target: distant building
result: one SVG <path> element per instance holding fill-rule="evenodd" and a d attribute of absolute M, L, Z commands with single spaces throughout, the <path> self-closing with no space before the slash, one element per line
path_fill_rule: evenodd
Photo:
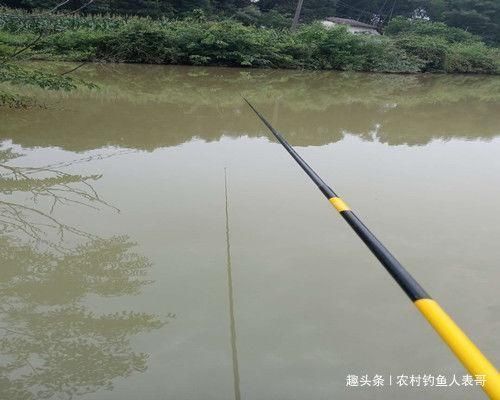
<path fill-rule="evenodd" d="M 346 26 L 349 32 L 354 33 L 366 34 L 377 35 L 381 35 L 376 26 L 364 23 L 356 20 L 334 17 L 328 17 L 324 19 L 326 20 L 321 21 L 322 25 L 327 28 L 342 25 Z"/>

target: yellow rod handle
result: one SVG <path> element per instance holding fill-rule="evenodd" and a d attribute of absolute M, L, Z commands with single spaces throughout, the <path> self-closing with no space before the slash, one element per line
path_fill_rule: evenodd
<path fill-rule="evenodd" d="M 473 377 L 484 376 L 485 381 L 483 389 L 490 399 L 495 400 L 500 400 L 500 375 L 493 365 L 481 352 L 467 336 L 455 323 L 447 313 L 441 308 L 437 302 L 431 299 L 421 299 L 415 301 L 415 305 L 444 341 Z"/>

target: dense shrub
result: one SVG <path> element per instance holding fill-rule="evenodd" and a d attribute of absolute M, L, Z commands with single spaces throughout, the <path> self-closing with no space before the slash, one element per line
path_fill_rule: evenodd
<path fill-rule="evenodd" d="M 375 38 L 366 38 L 363 49 L 366 59 L 365 58 L 364 70 L 381 72 L 404 73 L 415 73 L 421 71 L 425 63 L 418 57 L 407 52 L 403 49 L 397 46 L 395 42 L 384 37 L 377 37 Z"/>
<path fill-rule="evenodd" d="M 446 41 L 439 37 L 429 36 L 419 36 L 411 34 L 402 36 L 396 39 L 396 45 L 400 48 L 404 49 L 407 53 L 419 58 L 423 63 L 423 71 L 443 71 L 447 53 L 449 47 Z"/>
<path fill-rule="evenodd" d="M 220 22 L 208 22 L 176 21 L 164 27 L 141 23 L 131 24 L 116 32 L 107 35 L 101 38 L 96 50 L 96 57 L 112 61 L 173 64 L 216 65 L 266 67 L 295 67 L 294 60 L 282 51 L 282 45 L 287 41 L 287 36 L 277 31 L 264 29 L 259 30 L 228 20 Z"/>
<path fill-rule="evenodd" d="M 442 23 L 422 20 L 409 20 L 401 18 L 395 18 L 389 25 L 386 32 L 393 37 L 397 46 L 405 50 L 409 54 L 421 59 L 423 63 L 421 70 L 425 71 L 463 73 L 498 73 L 500 68 L 499 62 L 500 57 L 497 49 L 488 47 L 475 36 L 461 29 L 450 27 Z"/>
<path fill-rule="evenodd" d="M 184 21 L 177 21 L 163 27 L 140 23 L 128 25 L 116 32 L 108 34 L 97 40 L 96 53 L 97 58 L 110 61 L 173 64 L 220 65 L 251 67 L 292 68 L 386 71 L 391 72 L 417 72 L 420 67 L 420 60 L 395 47 L 392 42 L 384 38 L 375 38 L 352 35 L 345 28 L 325 29 L 319 24 L 306 25 L 296 32 L 292 34 L 287 31 L 255 28 L 226 20 L 219 22 L 201 22 L 196 24 Z"/>
<path fill-rule="evenodd" d="M 34 26 L 29 22 L 21 25 L 22 29 L 6 23 L 0 31 L 0 53 L 30 42 L 44 26 L 43 38 L 24 55 L 43 59 L 86 60 L 100 60 L 118 62 L 164 64 L 213 65 L 247 67 L 327 69 L 407 73 L 423 71 L 440 72 L 499 73 L 499 51 L 486 46 L 474 36 L 457 28 L 450 28 L 443 24 L 424 21 L 409 21 L 396 18 L 389 27 L 390 36 L 351 35 L 343 26 L 327 29 L 318 23 L 304 24 L 296 31 L 255 26 L 230 19 L 208 20 L 203 12 L 192 12 L 189 17 L 182 20 L 154 20 L 147 18 L 134 18 L 66 16 L 59 20 L 50 16 L 45 25 L 38 20 Z M 0 16 L 0 29 L 2 21 L 9 20 Z"/>
<path fill-rule="evenodd" d="M 31 66 L 18 65 L 8 62 L 4 57 L 4 62 L 0 64 L 0 107 L 24 108 L 38 105 L 32 98 L 19 94 L 16 88 L 27 85 L 35 86 L 43 89 L 54 90 L 63 90 L 68 91 L 74 89 L 78 86 L 84 86 L 88 88 L 95 88 L 96 85 L 68 76 L 62 76 L 58 74 L 43 71 Z"/>
<path fill-rule="evenodd" d="M 3 89 L 0 89 L 0 107 L 20 108 L 24 108 L 27 107 L 29 103 L 22 98 L 22 97 L 15 93 L 10 92 Z"/>
<path fill-rule="evenodd" d="M 252 5 L 238 10 L 234 13 L 233 18 L 238 21 L 246 25 L 250 25 L 268 27 L 281 29 L 290 27 L 292 19 L 290 15 L 280 13 L 275 10 L 272 10 L 267 12 L 263 12 L 254 5 Z"/>
<path fill-rule="evenodd" d="M 494 73 L 500 71 L 500 51 L 496 49 L 487 48 L 483 43 L 465 44 L 458 43 L 451 46 L 448 52 L 444 67 L 446 72 L 455 73 L 479 72 L 488 73 Z"/>
<path fill-rule="evenodd" d="M 44 36 L 40 42 L 33 46 L 33 49 L 58 55 L 67 56 L 71 56 L 72 60 L 80 61 L 92 59 L 95 54 L 97 45 L 101 42 L 105 34 L 101 32 L 87 29 L 83 29 L 76 31 L 72 31 L 70 30 L 46 36 Z"/>
<path fill-rule="evenodd" d="M 4 64 L 0 66 L 0 83 L 31 85 L 37 86 L 45 89 L 60 90 L 70 90 L 76 88 L 76 81 L 72 78 L 68 76 L 62 76 L 37 70 L 25 68 L 11 64 Z"/>
<path fill-rule="evenodd" d="M 297 34 L 297 39 L 302 42 L 306 43 L 311 49 L 311 57 L 317 67 L 323 69 L 354 70 L 362 70 L 366 55 L 362 50 L 364 41 L 361 37 L 350 34 L 344 27 L 336 27 L 332 29 L 325 29 L 318 23 L 303 27 Z"/>
<path fill-rule="evenodd" d="M 476 42 L 480 41 L 480 38 L 462 29 L 448 26 L 441 22 L 435 22 L 419 19 L 406 19 L 401 17 L 397 17 L 392 19 L 386 28 L 385 33 L 392 36 L 409 34 L 417 36 L 429 36 L 438 37 L 450 43 L 461 42 Z"/>
<path fill-rule="evenodd" d="M 13 33 L 30 33 L 43 31 L 48 32 L 62 32 L 70 30 L 74 30 L 85 29 L 97 31 L 113 31 L 127 24 L 138 20 L 140 18 L 134 17 L 116 17 L 108 15 L 93 15 L 89 16 L 58 14 L 47 14 L 43 15 L 29 14 L 20 11 L 12 10 L 7 11 L 0 9 L 0 29 Z M 154 23 L 161 23 L 165 20 L 159 20 Z"/>

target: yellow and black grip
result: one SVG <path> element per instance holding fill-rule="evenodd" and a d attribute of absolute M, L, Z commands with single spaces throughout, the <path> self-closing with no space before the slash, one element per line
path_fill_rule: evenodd
<path fill-rule="evenodd" d="M 341 198 L 335 196 L 328 198 L 330 202 L 362 240 L 396 281 L 435 330 L 474 378 L 484 377 L 484 384 L 482 388 L 491 399 L 500 400 L 500 375 L 496 369 L 436 301 L 432 299 L 399 262 L 356 216 L 350 208 Z"/>
<path fill-rule="evenodd" d="M 470 373 L 475 377 L 484 377 L 484 384 L 483 389 L 492 400 L 500 400 L 500 377 L 497 370 L 446 313 L 427 293 L 399 262 L 360 220 L 349 207 L 319 176 L 300 156 L 284 138 L 248 101 L 244 99 L 251 108 L 268 128 L 287 151 L 317 186 L 323 194 L 338 211 L 395 280 Z"/>

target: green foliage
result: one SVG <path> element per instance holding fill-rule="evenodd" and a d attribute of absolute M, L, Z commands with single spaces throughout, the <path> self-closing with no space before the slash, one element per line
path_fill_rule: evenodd
<path fill-rule="evenodd" d="M 459 28 L 449 27 L 443 23 L 420 20 L 406 20 L 402 18 L 395 18 L 388 26 L 386 32 L 394 38 L 397 46 L 403 49 L 409 54 L 419 58 L 423 63 L 423 71 L 434 71 L 460 73 L 498 73 L 500 69 L 500 58 L 498 50 L 487 46 L 476 36 Z"/>
<path fill-rule="evenodd" d="M 392 40 L 382 37 L 378 37 L 376 38 L 365 38 L 364 51 L 366 55 L 365 70 L 380 72 L 403 73 L 414 73 L 421 72 L 425 64 L 419 57 L 406 51 L 399 46 Z"/>
<path fill-rule="evenodd" d="M 364 62 L 365 55 L 362 51 L 363 42 L 361 38 L 351 34 L 343 27 L 336 27 L 332 29 L 325 29 L 319 24 L 313 24 L 308 26 L 304 26 L 297 34 L 297 40 L 309 46 L 310 56 L 318 68 L 327 69 L 334 69 L 345 70 L 350 69 L 357 70 L 361 70 Z"/>
<path fill-rule="evenodd" d="M 19 108 L 26 108 L 32 105 L 32 101 L 18 94 L 11 91 L 0 88 L 0 107 Z"/>
<path fill-rule="evenodd" d="M 175 21 L 164 27 L 139 22 L 128 25 L 122 29 L 103 37 L 97 46 L 96 53 L 97 58 L 111 61 L 149 63 L 209 65 L 288 67 L 294 66 L 292 58 L 280 51 L 283 45 L 287 40 L 287 35 L 274 30 L 258 29 L 227 20 L 220 22 L 195 22 L 183 20 Z"/>
<path fill-rule="evenodd" d="M 218 22 L 206 21 L 195 24 L 184 21 L 176 21 L 164 27 L 140 23 L 128 25 L 117 32 L 102 38 L 96 49 L 96 58 L 111 61 L 145 63 L 238 66 L 247 67 L 296 68 L 399 72 L 415 72 L 419 70 L 420 61 L 394 46 L 388 39 L 359 36 L 351 34 L 343 27 L 325 29 L 319 24 L 304 25 L 295 33 L 269 29 L 258 29 L 228 20 Z"/>
<path fill-rule="evenodd" d="M 91 59 L 94 56 L 97 46 L 102 40 L 104 33 L 98 31 L 87 29 L 81 29 L 77 31 L 69 30 L 51 35 L 43 39 L 32 48 L 35 50 L 39 50 L 43 52 L 47 52 L 54 54 L 61 55 L 64 60 L 64 55 L 69 55 L 68 59 L 74 61 L 83 61 Z"/>
<path fill-rule="evenodd" d="M 500 71 L 500 50 L 487 48 L 483 43 L 465 44 L 458 43 L 451 46 L 448 52 L 444 67 L 446 72 L 455 73 L 475 73 L 479 72 L 492 73 Z"/>
<path fill-rule="evenodd" d="M 61 14 L 47 14 L 43 15 L 31 14 L 17 10 L 0 10 L 0 25 L 0 29 L 7 32 L 19 34 L 20 33 L 35 33 L 43 31 L 51 33 L 64 32 L 70 30 L 90 30 L 102 32 L 109 32 L 113 31 L 138 20 L 150 20 L 149 18 L 129 17 L 122 17 L 107 15 L 93 15 L 83 16 L 75 14 L 71 15 Z M 168 19 L 155 20 L 156 24 L 168 23 Z"/>
<path fill-rule="evenodd" d="M 500 44 L 500 1 L 496 0 L 410 0 L 391 2 L 384 0 L 309 0 L 303 3 L 301 14 L 301 22 L 309 22 L 331 16 L 355 19 L 368 23 L 387 23 L 393 15 L 408 18 L 419 16 L 460 28 L 477 35 L 490 44 Z M 201 9 L 210 18 L 233 17 L 245 24 L 251 24 L 278 27 L 285 26 L 283 19 L 289 19 L 294 12 L 297 0 L 260 0 L 256 2 L 251 0 L 100 0 L 88 4 L 81 12 L 94 15 L 112 14 L 126 16 L 152 17 L 156 19 L 185 17 L 196 9 Z M 31 11 L 52 9 L 61 1 L 57 0 L 3 0 L 2 4 L 12 8 L 19 8 Z M 80 1 L 72 1 L 60 6 L 59 11 L 66 12 L 77 9 L 86 3 Z M 268 12 L 275 14 L 267 16 Z"/>
<path fill-rule="evenodd" d="M 62 90 L 67 91 L 72 90 L 80 86 L 84 86 L 90 88 L 96 88 L 95 84 L 68 76 L 63 76 L 31 67 L 27 67 L 10 63 L 4 63 L 0 65 L 0 102 L 0 107 L 25 108 L 36 105 L 32 99 L 19 94 L 16 88 L 28 85 L 50 90 Z"/>
<path fill-rule="evenodd" d="M 46 23 L 26 15 L 28 22 L 15 27 L 6 23 L 7 28 L 0 32 L 0 53 L 11 53 L 17 48 L 33 41 L 42 26 L 46 29 L 41 39 L 22 55 L 30 58 L 73 61 L 98 60 L 116 62 L 164 64 L 209 65 L 245 67 L 294 68 L 347 70 L 408 73 L 424 71 L 447 72 L 495 73 L 499 71 L 499 52 L 484 45 L 479 38 L 458 28 L 451 28 L 442 23 L 395 18 L 387 28 L 388 36 L 354 35 L 343 26 L 326 29 L 320 23 L 303 24 L 295 31 L 267 27 L 259 21 L 265 15 L 254 6 L 244 8 L 238 17 L 243 22 L 233 19 L 221 18 L 217 20 L 210 19 L 202 9 L 195 9 L 184 19 L 171 20 L 165 19 L 82 16 L 47 16 Z M 16 18 L 21 18 L 24 14 L 16 12 Z M 45 84 L 50 87 L 50 78 Z M 42 81 L 42 77 L 35 78 Z"/>
<path fill-rule="evenodd" d="M 49 54 L 56 59 L 56 55 L 65 53 L 74 60 L 87 60 L 94 53 L 92 40 L 97 33 L 90 31 L 77 33 L 76 31 L 64 28 L 60 25 L 61 19 L 55 19 L 47 14 L 47 18 L 30 16 L 22 12 L 14 11 L 0 13 L 0 66 L 0 106 L 17 107 L 26 107 L 36 105 L 33 101 L 25 96 L 21 96 L 16 89 L 22 86 L 29 85 L 51 90 L 62 90 L 69 91 L 80 85 L 92 88 L 96 85 L 68 76 L 64 76 L 38 69 L 33 66 L 27 66 L 19 63 L 20 59 L 39 58 L 45 58 Z M 75 27 L 75 21 L 84 21 L 86 25 L 95 18 L 84 18 L 74 17 L 65 21 L 72 22 Z M 72 26 L 66 23 L 64 27 Z"/>
<path fill-rule="evenodd" d="M 383 0 L 351 0 L 337 3 L 335 15 L 349 18 L 360 19 L 366 23 L 379 17 L 386 22 L 390 16 L 401 16 L 405 18 L 411 18 L 418 15 L 436 22 L 443 22 L 450 26 L 456 27 L 479 36 L 486 42 L 490 44 L 500 44 L 500 1 L 496 0 L 408 0 L 395 2 L 394 6 Z"/>
<path fill-rule="evenodd" d="M 19 85 L 32 85 L 40 87 L 44 89 L 57 90 L 69 90 L 74 89 L 77 87 L 74 79 L 68 76 L 61 76 L 34 69 L 29 69 L 10 64 L 6 64 L 0 67 L 0 83 L 7 83 Z"/>
<path fill-rule="evenodd" d="M 397 39 L 397 46 L 404 49 L 406 52 L 415 56 L 424 62 L 423 71 L 442 71 L 445 62 L 448 46 L 446 41 L 442 38 L 429 36 L 405 35 Z"/>
<path fill-rule="evenodd" d="M 450 25 L 466 29 L 473 33 L 481 36 L 487 43 L 500 44 L 500 1 L 496 0 L 453 0 L 447 2 L 447 6 L 438 18 Z"/>
<path fill-rule="evenodd" d="M 271 10 L 267 12 L 262 12 L 259 8 L 254 5 L 251 5 L 236 11 L 233 17 L 236 20 L 246 25 L 253 25 L 261 27 L 285 28 L 289 27 L 292 21 L 291 14 L 284 14 L 275 10 Z"/>
<path fill-rule="evenodd" d="M 462 42 L 476 42 L 480 41 L 480 38 L 464 30 L 455 27 L 451 27 L 441 22 L 433 22 L 420 19 L 408 19 L 400 17 L 396 17 L 388 24 L 384 32 L 389 35 L 397 35 L 410 34 L 418 36 L 432 36 L 437 37 L 451 43 Z"/>

